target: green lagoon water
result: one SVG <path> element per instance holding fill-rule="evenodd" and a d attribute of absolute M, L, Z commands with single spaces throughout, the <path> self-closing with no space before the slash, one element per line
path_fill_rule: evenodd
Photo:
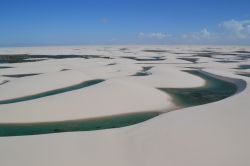
<path fill-rule="evenodd" d="M 153 69 L 153 66 L 149 66 L 147 67 L 143 67 L 141 71 L 138 72 L 131 76 L 147 76 L 153 74 L 149 72 L 148 72 L 152 67 Z"/>
<path fill-rule="evenodd" d="M 127 126 L 142 122 L 152 118 L 159 115 L 161 113 L 157 112 L 146 112 L 142 113 L 137 113 L 120 115 L 114 116 L 110 116 L 98 118 L 90 119 L 79 120 L 65 121 L 56 122 L 44 123 L 39 123 L 17 124 L 0 124 L 0 136 L 14 136 L 33 135 L 42 134 L 57 133 L 61 132 L 80 131 L 86 131 L 97 130 L 115 128 Z"/>
<path fill-rule="evenodd" d="M 106 129 L 123 127 L 139 123 L 160 115 L 163 112 L 145 112 L 141 113 L 126 114 L 113 116 L 102 117 L 91 119 L 85 119 L 66 121 L 43 123 L 38 123 L 16 124 L 0 124 L 0 136 L 16 136 L 29 135 L 44 134 L 64 132 L 77 131 L 86 131 Z M 205 74 L 197 70 L 192 71 L 186 71 L 192 74 L 200 77 L 206 80 L 206 86 L 202 87 L 194 88 L 160 88 L 160 90 L 168 93 L 174 98 L 174 102 L 181 108 L 199 105 L 213 102 L 218 101 L 235 94 L 237 90 L 237 86 L 231 83 L 221 80 L 215 78 Z M 21 98 L 13 99 L 4 101 L 0 101 L 0 104 L 7 104 L 24 101 L 31 100 L 46 96 L 53 95 L 86 87 L 104 81 L 102 80 L 92 80 L 76 85 L 64 88 L 42 93 Z"/>
<path fill-rule="evenodd" d="M 194 70 L 190 71 L 185 71 L 200 77 L 206 80 L 206 86 L 202 87 L 194 88 L 161 88 L 159 89 L 171 95 L 174 99 L 174 101 L 178 106 L 182 108 L 187 107 L 200 105 L 209 103 L 221 100 L 232 95 L 236 93 L 237 89 L 236 85 L 232 83 L 218 79 L 203 73 L 197 70 Z"/>
<path fill-rule="evenodd" d="M 241 75 L 246 77 L 250 77 L 250 73 L 240 73 L 237 75 Z"/>
<path fill-rule="evenodd" d="M 243 70 L 250 69 L 250 65 L 239 65 L 237 69 Z"/>
<path fill-rule="evenodd" d="M 26 77 L 31 76 L 39 75 L 42 73 L 35 73 L 31 74 L 21 74 L 7 75 L 2 75 L 5 77 L 18 78 Z"/>
<path fill-rule="evenodd" d="M 0 105 L 3 104 L 9 104 L 21 102 L 32 100 L 44 97 L 55 95 L 62 93 L 68 92 L 71 91 L 76 90 L 90 86 L 91 86 L 104 81 L 105 80 L 99 79 L 95 79 L 97 80 L 91 80 L 83 82 L 79 84 L 73 85 L 68 87 L 62 88 L 57 89 L 40 93 L 32 95 L 16 98 L 5 100 L 0 100 Z"/>

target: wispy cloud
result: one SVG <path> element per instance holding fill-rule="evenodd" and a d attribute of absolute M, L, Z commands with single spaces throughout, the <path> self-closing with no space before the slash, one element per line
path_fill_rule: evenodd
<path fill-rule="evenodd" d="M 226 34 L 229 35 L 231 36 L 229 37 L 233 37 L 237 38 L 242 39 L 250 38 L 250 20 L 246 20 L 240 21 L 236 20 L 232 19 L 234 20 L 225 21 L 219 24 L 219 27 L 223 29 L 224 31 L 225 29 Z"/>
<path fill-rule="evenodd" d="M 207 39 L 214 38 L 215 36 L 215 35 L 207 30 L 207 28 L 205 28 L 199 31 L 200 32 L 196 32 L 185 34 L 183 34 L 182 37 L 183 39 L 198 40 Z"/>
<path fill-rule="evenodd" d="M 161 33 L 161 32 L 147 33 L 140 32 L 139 35 L 139 37 L 146 38 L 156 39 L 160 40 L 165 39 L 169 37 L 171 37 L 171 35 L 169 34 Z"/>
<path fill-rule="evenodd" d="M 161 43 L 194 44 L 249 44 L 250 42 L 250 20 L 236 20 L 232 19 L 232 20 L 223 21 L 219 23 L 212 28 L 215 30 L 211 31 L 205 27 L 202 29 L 198 31 L 194 32 L 188 32 L 180 34 L 171 35 L 166 32 L 142 33 L 144 32 L 139 33 L 138 35 L 142 40 L 141 39 L 142 42 Z"/>
<path fill-rule="evenodd" d="M 199 34 L 200 36 L 204 38 L 211 37 L 212 36 L 211 32 L 210 32 L 205 28 L 201 30 Z"/>

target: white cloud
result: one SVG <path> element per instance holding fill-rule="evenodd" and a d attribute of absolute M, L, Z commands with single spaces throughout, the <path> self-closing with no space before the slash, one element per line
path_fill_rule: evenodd
<path fill-rule="evenodd" d="M 250 20 L 245 20 L 241 21 L 235 20 L 228 20 L 230 21 L 225 21 L 219 24 L 219 27 L 223 28 L 223 31 L 224 29 L 226 33 L 232 37 L 234 37 L 242 39 L 250 38 Z"/>
<path fill-rule="evenodd" d="M 208 37 L 211 37 L 211 33 L 205 28 L 200 31 L 200 36 L 202 37 L 206 37 L 204 38 Z"/>
<path fill-rule="evenodd" d="M 214 25 L 214 31 L 209 31 L 206 27 L 196 32 L 188 32 L 180 34 L 172 35 L 168 35 L 170 34 L 160 32 L 148 33 L 144 33 L 142 32 L 137 35 L 144 40 L 140 40 L 143 42 L 160 43 L 174 43 L 181 44 L 179 43 L 196 44 L 249 44 L 250 42 L 250 20 L 227 20 L 229 21 L 224 21 L 216 25 Z"/>
<path fill-rule="evenodd" d="M 203 29 L 198 32 L 191 33 L 187 34 L 183 34 L 182 37 L 183 39 L 198 40 L 206 39 L 210 39 L 215 37 L 215 35 L 207 30 L 207 28 L 205 28 Z"/>
<path fill-rule="evenodd" d="M 139 37 L 143 37 L 155 39 L 161 40 L 167 38 L 171 36 L 171 35 L 159 32 L 153 33 L 146 33 L 140 32 L 139 35 Z"/>

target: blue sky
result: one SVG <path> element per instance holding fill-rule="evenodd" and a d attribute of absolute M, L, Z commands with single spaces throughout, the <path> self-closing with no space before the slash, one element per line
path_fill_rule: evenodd
<path fill-rule="evenodd" d="M 163 0 L 0 0 L 0 46 L 25 46 L 48 45 L 70 45 L 93 44 L 250 44 L 250 0 L 187 0 L 177 0 L 173 1 Z"/>

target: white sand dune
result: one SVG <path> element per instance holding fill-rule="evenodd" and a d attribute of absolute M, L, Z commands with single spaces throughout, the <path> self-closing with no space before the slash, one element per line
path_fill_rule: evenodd
<path fill-rule="evenodd" d="M 71 71 L 58 72 L 54 72 L 32 76 L 20 78 L 11 81 L 10 83 L 0 86 L 0 90 L 1 92 L 0 96 L 0 100 L 6 100 L 26 96 L 52 90 L 61 88 L 69 86 L 83 82 L 87 80 L 90 80 L 91 78 L 87 76 L 80 72 L 69 70 Z"/>
<path fill-rule="evenodd" d="M 81 119 L 128 113 L 172 110 L 175 106 L 170 96 L 156 89 L 157 87 L 183 88 L 204 86 L 205 81 L 199 77 L 180 71 L 196 67 L 202 67 L 204 72 L 209 73 L 214 77 L 235 83 L 238 87 L 238 93 L 232 96 L 217 102 L 182 109 L 166 113 L 141 123 L 121 128 L 90 131 L 69 132 L 28 136 L 6 137 L 0 137 L 0 159 L 1 165 L 8 166 L 18 165 L 27 166 L 49 166 L 88 165 L 93 166 L 97 165 L 122 166 L 150 166 L 154 165 L 161 166 L 236 166 L 250 166 L 250 123 L 249 119 L 250 77 L 235 75 L 243 70 L 237 68 L 240 64 L 250 65 L 249 58 L 242 59 L 237 62 L 228 63 L 216 62 L 217 58 L 235 59 L 246 54 L 240 53 L 234 56 L 226 54 L 241 50 L 250 51 L 250 47 L 232 47 L 204 46 L 112 46 L 76 47 L 22 48 L 12 48 L 0 49 L 0 54 L 41 54 L 45 55 L 72 54 L 98 54 L 112 57 L 112 59 L 72 59 L 48 60 L 36 62 L 7 64 L 16 68 L 0 69 L 2 74 L 32 73 L 32 67 L 39 66 L 39 70 L 44 72 L 40 75 L 12 79 L 7 83 L 0 86 L 0 100 L 23 96 L 76 84 L 85 80 L 98 79 L 103 79 L 107 81 L 77 90 L 37 99 L 18 103 L 0 105 L 0 123 L 29 123 Z M 186 62 L 177 58 L 190 56 L 207 50 L 214 51 L 216 55 L 211 57 L 195 56 L 200 59 L 197 63 Z M 156 56 L 164 56 L 167 60 L 159 61 L 139 61 L 121 58 L 132 55 L 142 58 Z M 148 71 L 152 75 L 144 76 L 131 76 L 146 66 L 154 66 Z M 146 52 L 142 50 L 166 50 L 169 52 Z M 34 88 L 30 88 L 32 83 L 40 85 Z M 126 51 L 131 53 L 125 53 L 121 49 L 127 47 Z M 61 68 L 70 70 L 60 72 Z M 0 77 L 2 82 L 6 77 Z M 219 52 L 224 54 L 218 56 Z M 248 72 L 249 68 L 243 71 Z"/>
<path fill-rule="evenodd" d="M 93 118 L 105 116 L 116 115 L 127 113 L 143 112 L 150 111 L 166 111 L 171 109 L 175 106 L 171 103 L 171 98 L 166 94 L 151 87 L 143 86 L 144 85 L 129 82 L 125 82 L 118 80 L 111 80 L 78 90 L 42 98 L 25 102 L 10 104 L 0 105 L 1 112 L 0 113 L 0 123 L 21 123 L 44 122 L 48 122 L 68 120 Z"/>
<path fill-rule="evenodd" d="M 142 83 L 140 84 L 146 84 L 155 87 L 160 88 L 164 87 L 173 88 L 189 88 L 203 86 L 205 85 L 205 80 L 201 79 L 201 78 L 185 72 L 175 69 L 162 66 L 158 66 L 153 68 L 148 71 L 151 74 L 147 76 L 136 77 L 132 77 L 120 78 L 124 81 L 129 81 L 127 80 L 134 81 Z M 181 81 L 176 81 L 178 80 L 183 80 Z"/>

